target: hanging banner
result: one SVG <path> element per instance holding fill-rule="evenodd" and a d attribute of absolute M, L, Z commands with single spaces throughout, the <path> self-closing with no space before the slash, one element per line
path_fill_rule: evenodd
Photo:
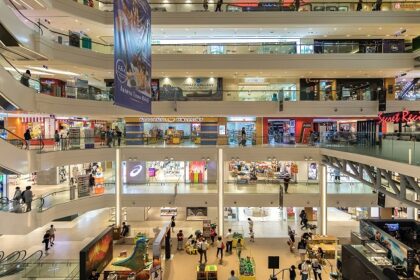
<path fill-rule="evenodd" d="M 151 114 L 151 15 L 151 10 L 147 0 L 114 0 L 114 68 L 115 88 L 114 92 L 115 104 L 124 107 L 138 111 Z"/>

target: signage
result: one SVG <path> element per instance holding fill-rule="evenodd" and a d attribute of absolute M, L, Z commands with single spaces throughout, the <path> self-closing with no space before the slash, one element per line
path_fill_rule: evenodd
<path fill-rule="evenodd" d="M 146 166 L 146 162 L 142 161 L 133 162 L 129 161 L 127 161 L 123 167 L 123 169 L 124 183 L 129 184 L 145 184 L 147 181 Z"/>
<path fill-rule="evenodd" d="M 255 77 L 247 77 L 249 78 L 244 78 L 244 82 L 247 83 L 263 83 L 265 82 L 265 78 Z"/>
<path fill-rule="evenodd" d="M 146 0 L 133 0 L 129 1 L 123 0 L 114 0 L 114 44 L 115 48 L 114 55 L 115 104 L 138 111 L 151 114 L 151 14 L 151 10 L 150 6 Z"/>
<path fill-rule="evenodd" d="M 187 123 L 198 122 L 202 122 L 206 119 L 202 117 L 140 117 L 140 122 L 155 123 Z"/>
<path fill-rule="evenodd" d="M 412 111 L 404 110 L 401 112 L 393 113 L 389 114 L 385 114 L 382 112 L 378 113 L 379 123 L 393 122 L 395 123 L 402 122 L 411 122 L 420 121 L 420 112 L 418 111 Z"/>

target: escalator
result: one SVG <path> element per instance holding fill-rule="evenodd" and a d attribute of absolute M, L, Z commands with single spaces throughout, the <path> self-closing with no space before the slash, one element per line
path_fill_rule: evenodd
<path fill-rule="evenodd" d="M 0 261 L 0 277 L 3 277 L 11 275 L 22 272 L 24 270 L 29 270 L 34 268 L 38 266 L 39 262 L 43 255 L 43 251 L 39 250 L 25 258 L 26 254 L 26 251 L 17 251 L 11 254 L 19 253 L 6 261 Z"/>

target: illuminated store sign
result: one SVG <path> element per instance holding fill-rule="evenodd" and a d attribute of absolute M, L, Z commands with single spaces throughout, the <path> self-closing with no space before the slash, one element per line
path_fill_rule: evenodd
<path fill-rule="evenodd" d="M 385 114 L 381 112 L 378 114 L 379 122 L 381 123 L 392 122 L 396 123 L 397 122 L 411 122 L 420 121 L 420 112 L 418 111 L 414 111 L 412 112 L 407 110 L 403 110 L 402 112 L 393 113 L 389 114 Z"/>
<path fill-rule="evenodd" d="M 140 122 L 155 123 L 184 123 L 199 122 L 203 122 L 205 118 L 201 117 L 155 117 L 157 118 L 151 117 L 140 117 Z"/>

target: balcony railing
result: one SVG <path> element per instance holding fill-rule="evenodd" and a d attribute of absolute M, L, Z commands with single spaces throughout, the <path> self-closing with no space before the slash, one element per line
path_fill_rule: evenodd
<path fill-rule="evenodd" d="M 152 11 L 157 12 L 257 12 L 261 11 L 280 12 L 291 12 L 295 11 L 306 12 L 346 12 L 357 11 L 361 12 L 380 11 L 411 11 L 420 10 L 420 4 L 416 1 L 381 1 L 380 5 L 376 4 L 376 1 L 364 1 L 359 6 L 357 1 L 329 1 L 325 2 L 317 1 L 307 1 L 303 0 L 297 1 L 292 0 L 276 2 L 248 1 L 241 0 L 235 1 L 226 1 L 218 5 L 217 0 L 180 2 L 172 1 L 158 1 L 149 1 Z M 106 12 L 113 12 L 113 1 L 109 0 L 95 0 L 86 5 L 84 0 L 77 0 L 78 3 Z"/>

